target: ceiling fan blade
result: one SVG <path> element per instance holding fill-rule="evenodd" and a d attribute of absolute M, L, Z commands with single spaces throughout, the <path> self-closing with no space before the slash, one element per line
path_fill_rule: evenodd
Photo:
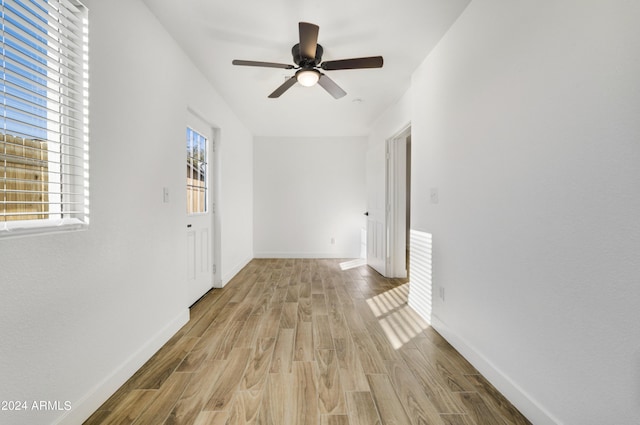
<path fill-rule="evenodd" d="M 263 67 L 275 68 L 288 69 L 293 69 L 294 65 L 277 63 L 267 62 L 254 61 L 240 60 L 233 60 L 232 63 L 234 65 L 246 66 Z"/>
<path fill-rule="evenodd" d="M 331 79 L 325 75 L 323 73 L 318 80 L 318 84 L 322 87 L 336 99 L 343 98 L 347 93 L 340 87 Z"/>
<path fill-rule="evenodd" d="M 305 22 L 299 22 L 300 53 L 304 58 L 309 59 L 315 59 L 316 55 L 317 43 L 319 28 L 317 25 Z"/>
<path fill-rule="evenodd" d="M 321 63 L 321 68 L 325 70 L 338 70 L 353 69 L 376 68 L 381 68 L 383 65 L 383 60 L 382 56 L 375 56 L 373 57 L 368 57 L 348 59 L 340 60 L 328 61 Z"/>
<path fill-rule="evenodd" d="M 280 97 L 283 93 L 293 86 L 297 81 L 296 77 L 294 76 L 293 76 L 288 79 L 280 86 L 273 92 L 267 97 L 272 98 L 276 98 Z"/>

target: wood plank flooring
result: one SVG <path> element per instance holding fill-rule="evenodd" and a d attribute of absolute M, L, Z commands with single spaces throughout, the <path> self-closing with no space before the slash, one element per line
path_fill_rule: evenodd
<path fill-rule="evenodd" d="M 213 289 L 191 308 L 191 320 L 86 421 L 85 425 L 103 424 L 290 425 L 532 425 L 506 399 L 434 330 L 407 306 L 408 285 L 407 281 L 383 278 L 365 265 L 342 270 L 342 260 L 278 259 L 255 259 L 248 265 L 223 289 Z"/>

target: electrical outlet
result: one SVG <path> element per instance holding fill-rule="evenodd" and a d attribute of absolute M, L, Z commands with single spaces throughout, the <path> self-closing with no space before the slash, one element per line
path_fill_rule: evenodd
<path fill-rule="evenodd" d="M 163 201 L 164 203 L 168 203 L 169 201 L 169 189 L 168 187 L 164 187 L 163 190 Z"/>
<path fill-rule="evenodd" d="M 445 301 L 445 288 L 443 287 L 439 287 L 439 295 L 441 300 L 444 301 Z"/>
<path fill-rule="evenodd" d="M 331 245 L 335 245 L 336 242 L 335 237 L 332 237 L 331 240 Z"/>

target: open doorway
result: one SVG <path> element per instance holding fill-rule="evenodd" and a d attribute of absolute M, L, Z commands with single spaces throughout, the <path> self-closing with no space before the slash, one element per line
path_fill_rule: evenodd
<path fill-rule="evenodd" d="M 407 278 L 409 271 L 409 243 L 411 201 L 411 128 L 409 124 L 395 136 L 387 141 L 387 206 L 388 210 L 387 223 L 387 277 Z"/>

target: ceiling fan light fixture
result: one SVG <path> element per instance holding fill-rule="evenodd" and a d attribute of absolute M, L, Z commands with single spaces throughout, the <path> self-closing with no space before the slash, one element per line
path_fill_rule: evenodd
<path fill-rule="evenodd" d="M 320 78 L 320 74 L 317 70 L 309 69 L 304 69 L 297 71 L 295 75 L 297 80 L 301 85 L 306 87 L 310 87 L 316 84 Z"/>

